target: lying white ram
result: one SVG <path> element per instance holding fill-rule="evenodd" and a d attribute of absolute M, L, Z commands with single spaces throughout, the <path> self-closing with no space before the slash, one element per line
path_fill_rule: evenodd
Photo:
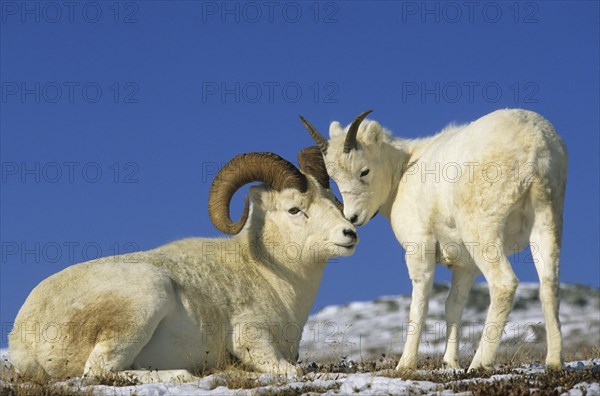
<path fill-rule="evenodd" d="M 44 280 L 31 293 L 18 313 L 9 341 L 11 361 L 18 372 L 27 375 L 61 378 L 143 368 L 160 369 L 158 378 L 191 378 L 190 372 L 223 366 L 232 355 L 250 369 L 273 373 L 294 374 L 300 338 L 328 258 L 352 254 L 358 241 L 354 226 L 344 218 L 329 190 L 327 174 L 318 174 L 321 157 L 317 148 L 317 159 L 312 160 L 310 150 L 301 152 L 299 158 L 303 174 L 290 163 L 273 153 L 252 153 L 239 155 L 221 168 L 212 185 L 209 198 L 209 211 L 212 222 L 222 232 L 236 234 L 233 238 L 210 239 L 192 238 L 176 241 L 149 251 L 102 259 L 70 267 Z M 253 181 L 265 183 L 250 188 L 249 195 L 253 204 L 251 213 L 247 198 L 242 218 L 235 223 L 230 219 L 229 206 L 233 194 L 242 186 Z M 132 373 L 142 379 L 158 377 L 141 371 Z"/>
<path fill-rule="evenodd" d="M 331 123 L 329 142 L 306 121 L 302 120 L 323 153 L 328 172 L 339 188 L 343 198 L 345 216 L 355 225 L 364 225 L 379 211 L 390 220 L 395 235 L 406 251 L 406 261 L 413 288 L 406 343 L 397 369 L 416 367 L 418 346 L 434 277 L 435 263 L 443 263 L 453 270 L 450 292 L 446 302 L 447 340 L 443 362 L 451 368 L 459 367 L 457 356 L 462 312 L 475 277 L 482 272 L 489 286 L 491 301 L 481 341 L 469 369 L 489 368 L 493 366 L 501 335 L 511 309 L 518 282 L 507 256 L 530 245 L 540 281 L 540 297 L 545 318 L 548 346 L 546 366 L 555 370 L 562 367 L 561 346 L 562 342 L 558 312 L 559 262 L 563 217 L 563 206 L 567 173 L 567 151 L 563 142 L 549 122 L 536 113 L 517 109 L 496 111 L 466 125 L 449 126 L 435 136 L 413 140 L 395 138 L 375 121 L 362 122 L 370 111 L 363 113 L 346 129 L 337 122 Z"/>

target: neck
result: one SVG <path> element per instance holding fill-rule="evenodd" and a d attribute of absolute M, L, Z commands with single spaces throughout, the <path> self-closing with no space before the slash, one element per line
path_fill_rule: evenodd
<path fill-rule="evenodd" d="M 391 206 L 395 200 L 400 182 L 404 174 L 411 165 L 418 160 L 421 156 L 428 148 L 441 134 L 439 134 L 429 137 L 414 139 L 407 139 L 391 137 L 387 137 L 386 141 L 382 145 L 383 148 L 382 153 L 385 163 L 388 168 L 393 170 L 391 177 L 391 189 L 386 202 L 380 209 L 382 215 L 389 219 L 391 210 Z"/>
<path fill-rule="evenodd" d="M 289 247 L 293 244 L 287 244 L 283 242 L 267 241 L 252 237 L 249 233 L 244 231 L 237 238 L 243 239 L 243 244 L 250 246 L 247 250 L 248 259 L 256 263 L 256 267 L 280 299 L 290 318 L 299 326 L 304 326 L 320 285 L 326 260 L 315 260 L 317 252 L 309 250 Z"/>
<path fill-rule="evenodd" d="M 381 157 L 383 165 L 386 169 L 391 169 L 390 180 L 390 190 L 386 200 L 383 205 L 379 208 L 381 215 L 389 219 L 392 205 L 396 196 L 399 183 L 403 174 L 411 160 L 413 156 L 413 148 L 410 141 L 405 139 L 396 138 L 389 136 L 384 141 L 381 147 Z"/>
<path fill-rule="evenodd" d="M 431 143 L 435 140 L 436 136 L 417 139 L 406 139 L 389 136 L 386 136 L 382 145 L 381 156 L 385 167 L 392 170 L 390 177 L 390 183 L 391 187 L 386 202 L 380 207 L 380 211 L 383 216 L 389 219 L 391 208 L 396 196 L 401 179 L 408 168 L 418 159 Z"/>

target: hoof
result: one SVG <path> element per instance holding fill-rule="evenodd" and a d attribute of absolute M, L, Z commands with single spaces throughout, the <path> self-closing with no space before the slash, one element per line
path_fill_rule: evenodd
<path fill-rule="evenodd" d="M 480 365 L 472 365 L 468 368 L 467 372 L 469 373 L 478 372 L 489 372 L 493 370 L 493 366 L 489 366 L 487 367 Z"/>
<path fill-rule="evenodd" d="M 462 369 L 456 360 L 451 360 L 453 361 L 443 361 L 443 367 L 449 369 Z"/>
<path fill-rule="evenodd" d="M 408 364 L 401 361 L 400 361 L 396 367 L 395 370 L 399 371 L 408 370 L 415 370 L 416 368 L 416 363 Z"/>
<path fill-rule="evenodd" d="M 562 362 L 546 362 L 545 366 L 547 371 L 560 371 L 564 369 L 564 364 L 563 366 Z"/>

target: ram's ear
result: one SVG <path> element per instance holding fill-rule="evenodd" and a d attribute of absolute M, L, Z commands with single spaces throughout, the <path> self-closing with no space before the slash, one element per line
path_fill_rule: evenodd
<path fill-rule="evenodd" d="M 332 138 L 345 134 L 344 128 L 342 126 L 338 121 L 333 121 L 330 125 L 329 132 L 330 138 Z"/>
<path fill-rule="evenodd" d="M 383 139 L 384 131 L 380 124 L 376 121 L 369 120 L 365 120 L 360 127 L 357 138 L 361 142 L 366 145 L 380 145 Z"/>
<path fill-rule="evenodd" d="M 270 189 L 266 187 L 261 185 L 251 186 L 248 191 L 248 194 L 254 208 L 260 207 L 265 208 L 267 207 L 271 200 Z"/>

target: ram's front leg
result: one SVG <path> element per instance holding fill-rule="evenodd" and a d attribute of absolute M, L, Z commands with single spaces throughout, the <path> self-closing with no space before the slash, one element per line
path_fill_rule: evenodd
<path fill-rule="evenodd" d="M 418 349 L 424 322 L 428 308 L 428 303 L 433 283 L 435 264 L 435 243 L 425 243 L 413 249 L 406 248 L 406 260 L 409 273 L 412 283 L 412 297 L 410 309 L 408 326 L 403 326 L 406 330 L 406 340 L 401 358 L 396 368 L 397 370 L 404 369 L 412 369 L 416 368 Z"/>
<path fill-rule="evenodd" d="M 256 342 L 242 342 L 234 347 L 234 353 L 241 361 L 245 365 L 259 372 L 291 376 L 298 376 L 298 369 L 293 364 L 286 360 L 282 353 L 276 348 L 277 344 L 270 342 L 254 341 Z"/>

